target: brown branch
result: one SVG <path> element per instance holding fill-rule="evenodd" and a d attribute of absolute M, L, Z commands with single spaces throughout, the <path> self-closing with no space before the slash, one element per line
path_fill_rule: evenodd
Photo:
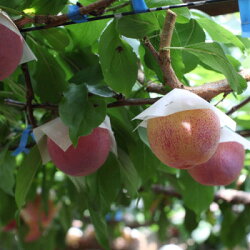
<path fill-rule="evenodd" d="M 159 65 L 161 64 L 161 63 L 160 59 L 159 54 L 154 47 L 150 41 L 147 37 L 146 37 L 142 40 L 144 44 L 149 50 L 156 60 Z"/>
<path fill-rule="evenodd" d="M 31 124 L 34 129 L 36 126 L 36 121 L 33 112 L 33 107 L 32 102 L 34 98 L 34 94 L 32 85 L 29 71 L 27 62 L 21 65 L 21 68 L 24 74 L 26 86 L 26 103 L 25 108 L 27 112 L 27 116 L 28 118 L 29 124 Z"/>
<path fill-rule="evenodd" d="M 204 84 L 200 86 L 191 87 L 185 86 L 183 88 L 192 92 L 198 95 L 207 100 L 210 100 L 216 96 L 222 93 L 227 93 L 232 92 L 232 91 L 226 79 L 224 80 L 222 80 L 214 82 Z M 163 84 L 158 84 L 152 83 L 147 86 L 147 91 L 149 92 L 156 93 L 164 95 L 167 94 L 168 91 Z"/>
<path fill-rule="evenodd" d="M 7 105 L 19 108 L 23 110 L 25 110 L 27 108 L 27 104 L 22 102 L 17 101 L 12 99 L 6 99 L 5 98 L 4 103 Z M 35 109 L 39 109 L 54 110 L 58 110 L 58 106 L 53 104 L 32 104 L 32 108 Z"/>
<path fill-rule="evenodd" d="M 196 94 L 209 101 L 210 100 L 216 96 L 222 93 L 228 94 L 228 93 L 232 92 L 232 90 L 228 83 L 226 79 L 208 83 L 198 86 L 192 87 L 184 86 L 184 89 L 188 90 Z M 152 83 L 147 86 L 147 91 L 150 92 L 164 95 L 169 91 L 161 84 Z M 250 69 L 239 72 L 239 73 L 246 81 L 250 81 Z"/>
<path fill-rule="evenodd" d="M 24 25 L 29 23 L 40 24 L 44 24 L 48 25 L 46 27 L 48 28 L 61 25 L 68 21 L 69 21 L 68 15 L 66 14 L 56 16 L 54 15 L 37 15 L 32 18 L 23 18 L 15 21 L 16 25 L 20 28 Z M 104 11 L 106 7 L 110 6 L 115 0 L 100 0 L 85 6 L 79 8 L 79 13 L 83 15 L 88 14 L 94 11 L 95 11 L 99 12 L 100 10 Z"/>
<path fill-rule="evenodd" d="M 200 86 L 190 87 L 186 86 L 183 88 L 192 92 L 209 101 L 216 96 L 222 93 L 228 93 L 232 92 L 232 90 L 228 83 L 226 79 L 224 80 L 222 80 L 214 82 L 204 84 Z"/>
<path fill-rule="evenodd" d="M 147 87 L 146 89 L 148 92 L 155 93 L 159 94 L 164 95 L 168 93 L 168 91 L 165 86 L 161 85 L 163 84 L 154 83 L 150 83 Z"/>
<path fill-rule="evenodd" d="M 137 106 L 141 105 L 152 104 L 161 98 L 142 98 L 134 99 L 130 98 L 132 99 L 121 99 L 111 103 L 107 104 L 107 107 L 110 108 L 124 106 Z M 9 99 L 5 99 L 4 102 L 7 105 L 23 109 L 25 109 L 27 108 L 27 104 L 15 100 Z M 51 110 L 57 110 L 58 108 L 58 106 L 57 105 L 49 104 L 32 104 L 32 108 L 35 109 L 39 109 L 39 108 Z"/>
<path fill-rule="evenodd" d="M 107 104 L 107 107 L 110 108 L 124 106 L 136 106 L 141 105 L 152 104 L 159 100 L 161 98 L 142 98 L 134 99 L 130 98 L 132 99 L 126 99 L 114 102 Z"/>
<path fill-rule="evenodd" d="M 239 109 L 245 105 L 250 102 L 250 97 L 247 98 L 240 103 L 231 108 L 228 112 L 226 112 L 227 115 L 231 115 L 232 114 Z"/>
<path fill-rule="evenodd" d="M 225 190 L 220 190 L 216 192 L 214 197 L 214 201 L 220 201 L 220 200 L 224 201 L 228 203 L 235 204 L 242 204 L 249 205 L 250 203 L 250 193 L 242 191 L 231 189 L 223 189 Z M 174 197 L 180 199 L 182 198 L 181 194 L 176 191 L 172 188 L 167 188 L 163 186 L 159 185 L 154 185 L 153 184 L 152 189 L 155 193 L 160 193 L 169 196 Z"/>
<path fill-rule="evenodd" d="M 215 195 L 215 201 L 219 201 L 220 200 L 224 201 L 228 203 L 237 204 L 242 204 L 249 205 L 250 203 L 250 193 L 245 192 L 243 191 L 230 189 L 227 189 L 223 190 L 219 190 Z"/>
<path fill-rule="evenodd" d="M 167 49 L 171 46 L 171 42 L 174 29 L 175 25 L 176 17 L 177 17 L 175 13 L 170 10 L 167 10 L 167 14 L 165 20 L 161 36 L 160 42 L 159 55 L 160 61 L 160 65 L 163 75 L 164 85 L 168 85 L 172 88 L 182 88 L 183 84 L 179 81 L 173 69 L 171 64 L 170 49 Z"/>
<path fill-rule="evenodd" d="M 117 97 L 117 101 L 107 104 L 107 107 L 110 108 L 118 107 L 123 106 L 136 106 L 143 105 L 152 104 L 159 100 L 160 98 L 161 97 L 153 98 L 142 98 L 132 99 L 134 98 L 127 99 L 123 99 L 125 98 L 121 95 L 117 94 L 116 99 Z M 28 104 L 14 100 L 10 99 L 5 99 L 4 102 L 7 105 L 19 108 L 24 110 L 28 108 Z M 30 104 L 30 108 L 35 109 L 44 109 L 57 111 L 58 110 L 58 106 L 54 104 Z M 239 131 L 237 132 L 243 136 L 247 137 L 249 136 L 249 132 L 247 129 L 246 131 L 242 130 L 244 131 Z"/>
<path fill-rule="evenodd" d="M 222 15 L 235 12 L 239 12 L 238 3 L 238 1 L 236 0 L 231 0 L 230 3 L 228 1 L 224 2 L 216 2 L 212 4 L 199 6 L 192 6 L 188 8 L 194 9 L 198 9 L 210 15 L 214 16 L 218 15 Z M 182 2 L 195 2 L 200 0 L 185 0 Z"/>

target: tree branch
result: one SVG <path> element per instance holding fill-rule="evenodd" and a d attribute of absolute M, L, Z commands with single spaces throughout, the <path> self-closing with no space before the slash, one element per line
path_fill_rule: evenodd
<path fill-rule="evenodd" d="M 196 94 L 209 101 L 210 100 L 216 96 L 222 93 L 226 94 L 232 92 L 232 90 L 228 83 L 226 79 L 208 83 L 198 86 L 193 87 L 185 86 L 184 85 L 184 89 L 188 90 Z M 147 91 L 149 92 L 156 93 L 164 95 L 168 92 L 164 85 L 160 84 L 152 83 L 147 86 Z M 248 69 L 249 70 L 244 70 L 238 73 L 247 81 L 250 81 L 250 70 Z"/>
<path fill-rule="evenodd" d="M 238 1 L 236 0 L 231 0 L 231 2 L 230 3 L 226 2 L 216 2 L 213 4 L 197 6 L 197 7 L 192 6 L 189 8 L 194 9 L 198 9 L 210 15 L 214 16 L 218 15 L 222 15 L 235 12 L 239 12 L 238 3 Z M 185 0 L 182 2 L 195 2 L 200 0 Z"/>
<path fill-rule="evenodd" d="M 107 104 L 107 107 L 110 108 L 118 107 L 123 106 L 137 106 L 141 105 L 152 104 L 161 98 L 140 98 L 136 99 L 130 98 L 132 99 L 121 99 L 111 103 Z M 25 109 L 27 108 L 27 104 L 15 100 L 9 99 L 5 99 L 4 102 L 7 105 L 23 109 Z M 58 106 L 53 104 L 32 104 L 32 108 L 35 109 L 40 109 L 38 108 L 52 110 L 57 110 L 58 108 Z"/>
<path fill-rule="evenodd" d="M 247 98 L 240 103 L 231 108 L 226 114 L 229 115 L 233 114 L 233 113 L 245 105 L 250 102 L 250 97 Z"/>
<path fill-rule="evenodd" d="M 67 14 L 63 14 L 61 15 L 37 15 L 32 18 L 22 18 L 15 21 L 15 24 L 20 28 L 27 24 L 31 23 L 38 24 L 44 24 L 48 25 L 46 27 L 48 28 L 61 25 L 68 21 L 69 21 L 68 15 Z M 79 13 L 82 15 L 89 14 L 90 12 L 97 11 L 97 12 L 101 10 L 104 11 L 104 9 L 112 4 L 112 3 L 117 0 L 100 0 L 85 6 L 79 8 Z"/>
<path fill-rule="evenodd" d="M 223 189 L 216 192 L 214 197 L 214 201 L 216 201 L 216 202 L 220 200 L 224 201 L 228 203 L 235 204 L 242 204 L 249 205 L 250 203 L 250 193 L 249 193 L 242 191 L 231 189 Z M 153 184 L 152 189 L 155 193 L 159 193 L 173 197 L 180 199 L 182 198 L 181 194 L 177 192 L 172 188 L 167 188 L 163 186 L 159 185 L 154 185 Z"/>
<path fill-rule="evenodd" d="M 204 84 L 200 86 L 191 87 L 185 86 L 184 89 L 188 90 L 198 95 L 208 101 L 209 101 L 216 96 L 222 93 L 228 93 L 232 92 L 232 90 L 228 83 L 226 79 L 224 80 L 222 80 L 214 82 Z"/>
<path fill-rule="evenodd" d="M 200 86 L 191 87 L 185 86 L 184 85 L 184 89 L 188 90 L 196 94 L 209 101 L 210 100 L 216 96 L 222 93 L 228 93 L 232 92 L 232 90 L 229 85 L 226 79 L 218 81 L 204 84 Z M 164 95 L 167 94 L 168 90 L 166 89 L 164 85 L 152 83 L 147 86 L 147 91 L 149 92 L 156 93 Z"/>
<path fill-rule="evenodd" d="M 34 94 L 31 81 L 30 75 L 27 62 L 21 65 L 21 68 L 24 74 L 26 85 L 26 103 L 25 108 L 27 111 L 27 113 L 29 124 L 31 124 L 34 129 L 36 126 L 36 121 L 33 112 L 33 105 L 32 103 L 34 98 Z"/>
<path fill-rule="evenodd" d="M 142 98 L 134 99 L 130 98 L 132 99 L 126 99 L 114 102 L 107 104 L 107 107 L 110 108 L 122 106 L 136 106 L 141 105 L 152 104 L 159 100 L 161 98 Z"/>
<path fill-rule="evenodd" d="M 149 50 L 156 60 L 159 65 L 161 64 L 159 54 L 154 47 L 150 41 L 147 37 L 143 37 L 145 38 L 142 40 L 144 44 Z"/>
<path fill-rule="evenodd" d="M 4 103 L 7 105 L 19 108 L 25 110 L 27 108 L 27 104 L 25 103 L 10 99 L 6 99 L 5 98 Z M 58 110 L 58 106 L 53 104 L 32 104 L 32 108 L 35 109 L 40 109 L 38 108 L 42 109 L 53 110 Z"/>

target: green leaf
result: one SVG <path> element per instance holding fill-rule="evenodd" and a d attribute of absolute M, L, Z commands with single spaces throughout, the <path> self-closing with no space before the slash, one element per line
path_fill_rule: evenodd
<path fill-rule="evenodd" d="M 97 212 L 90 208 L 89 210 L 91 219 L 91 221 L 93 224 L 95 228 L 96 237 L 98 241 L 102 246 L 105 250 L 109 250 L 110 249 L 109 245 L 107 224 L 105 218 L 106 217 L 99 212 Z"/>
<path fill-rule="evenodd" d="M 75 74 L 70 80 L 70 82 L 78 84 L 85 83 L 86 83 L 87 88 L 89 93 L 103 97 L 111 97 L 115 94 L 114 93 L 103 81 L 103 77 L 101 69 L 100 64 L 99 64 L 88 67 L 87 67 L 80 71 Z"/>
<path fill-rule="evenodd" d="M 8 152 L 8 147 L 5 147 L 0 153 L 0 178 L 1 180 L 0 184 L 0 188 L 8 194 L 13 195 L 13 190 L 15 182 L 14 174 L 14 170 L 16 166 L 15 162 L 15 158 Z"/>
<path fill-rule="evenodd" d="M 138 143 L 134 145 L 130 145 L 129 150 L 129 155 L 134 164 L 135 167 L 137 171 L 143 182 L 143 183 L 154 177 L 157 173 L 157 169 L 159 164 L 160 166 L 160 161 L 154 156 L 150 148 L 143 143 L 139 141 L 136 142 Z"/>
<path fill-rule="evenodd" d="M 85 84 L 75 85 L 76 84 L 71 84 L 66 92 L 64 92 L 64 97 L 59 106 L 59 113 L 62 120 L 69 128 L 69 135 L 71 140 L 74 145 L 77 145 L 78 138 L 85 135 L 90 134 L 93 129 L 94 128 L 101 124 L 101 122 L 105 119 L 106 113 L 106 103 L 102 99 L 94 98 L 88 98 L 88 93 L 87 88 Z"/>
<path fill-rule="evenodd" d="M 198 18 L 197 21 L 201 27 L 205 29 L 213 40 L 219 42 L 227 44 L 232 44 L 238 47 L 242 50 L 246 49 L 245 48 L 244 44 L 242 43 L 240 39 L 231 32 L 220 25 L 216 22 L 209 18 Z"/>
<path fill-rule="evenodd" d="M 40 32 L 41 34 L 48 42 L 53 48 L 55 50 L 65 50 L 65 48 L 69 45 L 70 41 L 67 32 L 65 32 L 65 29 L 57 28 L 52 28 L 54 29 L 41 30 Z"/>
<path fill-rule="evenodd" d="M 104 164 L 97 172 L 98 180 L 100 188 L 100 191 L 105 200 L 109 205 L 113 202 L 114 202 L 121 188 L 121 180 L 120 173 L 119 164 L 116 158 L 113 154 L 110 153 L 108 158 Z"/>
<path fill-rule="evenodd" d="M 42 163 L 39 151 L 37 147 L 38 146 L 34 146 L 28 155 L 26 155 L 18 171 L 16 180 L 15 197 L 16 202 L 19 209 L 25 204 L 26 197 L 33 181 L 33 179 L 38 169 L 42 164 Z"/>
<path fill-rule="evenodd" d="M 140 139 L 142 140 L 144 144 L 148 146 L 150 149 L 150 145 L 148 139 L 147 133 L 147 129 L 143 127 L 138 127 L 138 129 L 137 129 Z"/>
<path fill-rule="evenodd" d="M 193 211 L 186 207 L 185 210 L 184 227 L 185 225 L 186 230 L 190 233 L 198 226 L 197 217 L 195 213 Z"/>
<path fill-rule="evenodd" d="M 119 191 L 121 188 L 120 175 L 120 171 L 118 163 L 114 155 L 110 154 L 104 165 L 95 173 L 85 177 L 85 186 L 84 195 L 87 199 L 87 202 L 91 218 L 91 222 L 94 224 L 97 239 L 102 246 L 106 249 L 109 249 L 109 245 L 108 236 L 107 226 L 105 218 L 105 214 L 109 211 L 111 203 L 115 201 Z"/>
<path fill-rule="evenodd" d="M 205 38 L 205 33 L 202 29 L 198 24 L 196 20 L 192 19 L 187 23 L 183 24 L 176 24 L 176 33 L 173 35 L 177 35 L 180 43 L 182 46 L 186 46 L 192 44 L 204 42 L 206 37 Z"/>
<path fill-rule="evenodd" d="M 159 66 L 159 65 L 156 60 L 155 58 L 147 47 L 144 47 L 145 51 L 144 60 L 147 67 L 154 71 L 158 78 L 160 82 L 163 82 L 163 76 L 162 71 Z"/>
<path fill-rule="evenodd" d="M 86 47 L 92 46 L 95 42 L 97 42 L 102 32 L 107 24 L 108 20 L 102 20 L 100 21 L 90 22 L 86 22 L 86 23 L 68 26 L 67 29 L 73 41 L 75 46 L 81 46 L 81 48 Z"/>
<path fill-rule="evenodd" d="M 85 192 L 83 191 L 86 189 L 85 178 L 83 177 L 76 177 L 67 175 L 67 176 L 72 182 L 79 193 Z"/>
<path fill-rule="evenodd" d="M 109 211 L 111 203 L 114 202 L 121 188 L 120 173 L 119 163 L 116 158 L 113 154 L 109 154 L 109 157 L 101 168 L 93 174 L 86 176 L 85 181 L 85 191 L 87 195 L 88 199 L 88 203 L 94 211 L 99 211 L 105 214 Z"/>
<path fill-rule="evenodd" d="M 203 42 L 205 41 L 205 33 L 202 29 L 194 19 L 191 19 L 188 23 L 182 24 L 176 24 L 176 28 L 174 34 L 173 33 L 172 45 L 170 46 L 186 46 L 192 44 Z M 175 53 L 174 55 L 172 50 L 171 54 L 173 59 L 173 66 L 175 70 L 176 68 L 175 64 L 176 65 L 180 64 L 184 64 L 185 69 L 183 69 L 183 73 L 185 73 L 189 72 L 195 68 L 198 65 L 199 59 L 193 55 L 184 51 L 182 53 L 182 61 L 179 56 L 176 59 Z M 182 65 L 180 65 L 178 68 L 182 69 Z"/>
<path fill-rule="evenodd" d="M 23 85 L 16 83 L 12 78 L 8 78 L 3 81 L 7 84 L 8 84 L 8 86 L 13 93 L 16 99 L 20 100 L 21 101 L 25 101 L 26 93 L 25 95 L 25 90 L 24 86 L 21 86 Z"/>
<path fill-rule="evenodd" d="M 240 126 L 245 129 L 250 129 L 250 123 L 248 119 L 244 119 L 236 118 L 233 120 L 235 120 L 238 126 Z"/>
<path fill-rule="evenodd" d="M 220 72 L 225 75 L 232 89 L 238 93 L 239 94 L 243 92 L 247 85 L 245 80 L 238 74 L 234 68 L 229 62 L 222 49 L 219 44 L 215 43 L 197 43 L 199 44 L 194 44 L 186 46 L 187 47 L 171 48 L 174 49 L 180 49 L 188 52 L 193 54 L 199 58 L 202 62 L 216 71 Z"/>
<path fill-rule="evenodd" d="M 10 222 L 11 219 L 14 219 L 17 208 L 15 200 L 13 196 L 11 195 L 9 195 L 1 189 L 0 190 L 0 201 L 1 199 L 0 206 L 0 226 L 5 225 Z"/>
<path fill-rule="evenodd" d="M 222 212 L 222 217 L 223 219 L 221 225 L 220 236 L 221 240 L 225 245 L 229 246 L 233 245 L 231 242 L 231 238 L 229 238 L 230 232 L 231 232 L 233 227 L 232 227 L 237 218 L 235 214 L 234 214 L 232 210 L 231 205 L 227 204 L 222 204 L 220 207 L 220 208 Z"/>
<path fill-rule="evenodd" d="M 185 171 L 181 171 L 180 177 L 178 181 L 180 187 L 180 191 L 183 198 L 184 203 L 188 208 L 192 210 L 198 215 L 205 210 L 209 208 L 209 206 L 213 200 L 214 196 L 214 187 L 202 185 L 193 180 L 189 174 Z"/>
<path fill-rule="evenodd" d="M 58 103 L 64 90 L 65 90 L 68 84 L 65 78 L 65 74 L 56 60 L 48 51 L 48 50 L 40 46 L 36 45 L 35 48 L 33 45 L 33 51 L 38 59 L 38 61 L 34 63 L 35 69 L 32 75 L 33 77 L 32 82 L 35 93 L 37 95 L 40 97 L 41 101 L 45 102 Z"/>
<path fill-rule="evenodd" d="M 119 160 L 119 164 L 121 173 L 121 177 L 125 187 L 127 190 L 130 196 L 133 197 L 138 193 L 138 190 L 141 184 L 141 180 L 133 164 L 128 156 L 125 152 L 120 149 L 118 149 Z"/>
<path fill-rule="evenodd" d="M 145 13 L 147 14 L 140 15 L 126 16 L 119 19 L 118 18 L 117 25 L 117 29 L 120 34 L 127 37 L 141 39 L 154 31 L 158 30 L 160 29 L 158 21 L 154 13 Z"/>
<path fill-rule="evenodd" d="M 103 77 L 100 65 L 97 61 L 97 64 L 86 67 L 83 69 L 79 71 L 69 80 L 71 83 L 80 84 L 84 83 L 92 85 L 100 84 L 103 80 Z"/>
<path fill-rule="evenodd" d="M 245 242 L 245 237 L 247 234 L 249 230 L 250 212 L 250 207 L 248 206 L 245 207 L 244 211 L 237 215 L 233 212 L 231 206 L 225 207 L 227 208 L 222 209 L 223 215 L 223 220 L 221 226 L 221 239 L 222 241 L 227 247 L 232 248 L 240 243 L 244 240 Z"/>
<path fill-rule="evenodd" d="M 67 2 L 67 0 L 52 0 L 54 1 L 48 0 L 42 0 L 44 1 L 37 0 L 33 0 L 30 5 L 29 8 L 34 8 L 37 15 L 38 14 L 42 14 L 44 15 L 49 14 L 51 15 L 56 14 L 63 9 Z"/>
<path fill-rule="evenodd" d="M 115 22 L 113 21 L 106 29 L 103 33 L 100 39 L 99 45 L 99 49 L 100 61 L 105 82 L 113 89 L 116 91 L 121 92 L 127 95 L 130 93 L 132 88 L 136 81 L 137 77 L 137 72 L 138 68 L 137 63 L 137 59 L 136 55 L 126 41 L 121 40 L 115 28 Z"/>
<path fill-rule="evenodd" d="M 112 97 L 114 96 L 114 92 L 107 86 L 100 84 L 93 85 L 87 84 L 87 86 L 88 92 L 98 96 L 105 97 Z"/>

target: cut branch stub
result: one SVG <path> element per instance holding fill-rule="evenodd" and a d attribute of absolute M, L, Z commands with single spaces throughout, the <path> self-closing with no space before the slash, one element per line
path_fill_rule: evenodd
<path fill-rule="evenodd" d="M 172 88 L 182 88 L 183 84 L 179 81 L 172 67 L 171 62 L 170 53 L 170 49 L 165 49 L 170 47 L 173 33 L 175 25 L 176 17 L 177 17 L 175 13 L 170 10 L 167 10 L 166 14 L 167 13 L 164 24 L 160 40 L 159 56 L 160 62 L 160 66 L 163 73 L 164 85 L 168 85 Z"/>

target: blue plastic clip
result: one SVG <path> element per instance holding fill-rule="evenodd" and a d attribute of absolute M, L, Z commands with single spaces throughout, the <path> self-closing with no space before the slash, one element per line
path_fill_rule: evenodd
<path fill-rule="evenodd" d="M 77 23 L 81 23 L 89 21 L 87 19 L 87 15 L 81 15 L 79 11 L 80 7 L 76 5 L 69 5 L 68 8 L 68 12 L 67 14 L 68 18 L 72 20 L 73 22 Z"/>
<path fill-rule="evenodd" d="M 242 37 L 250 37 L 250 0 L 238 0 L 239 9 L 240 11 L 241 21 L 242 33 Z"/>
<path fill-rule="evenodd" d="M 113 220 L 118 222 L 121 221 L 122 221 L 123 217 L 123 212 L 120 210 L 116 211 L 116 212 L 114 216 L 110 213 L 106 214 L 105 218 L 107 222 L 108 221 L 111 221 L 113 218 Z"/>
<path fill-rule="evenodd" d="M 148 8 L 144 0 L 131 0 L 132 2 L 132 4 L 134 12 L 138 13 L 147 11 L 148 9 Z"/>
<path fill-rule="evenodd" d="M 123 217 L 123 212 L 120 210 L 119 210 L 115 213 L 114 220 L 118 222 L 121 221 L 122 221 Z"/>
<path fill-rule="evenodd" d="M 30 150 L 27 148 L 26 148 L 28 140 L 28 137 L 31 135 L 34 140 L 34 136 L 32 132 L 32 127 L 33 126 L 29 125 L 28 126 L 23 132 L 21 136 L 21 139 L 18 147 L 17 147 L 15 151 L 13 151 L 11 155 L 13 156 L 17 156 L 19 154 L 23 152 L 27 154 L 28 154 Z"/>

